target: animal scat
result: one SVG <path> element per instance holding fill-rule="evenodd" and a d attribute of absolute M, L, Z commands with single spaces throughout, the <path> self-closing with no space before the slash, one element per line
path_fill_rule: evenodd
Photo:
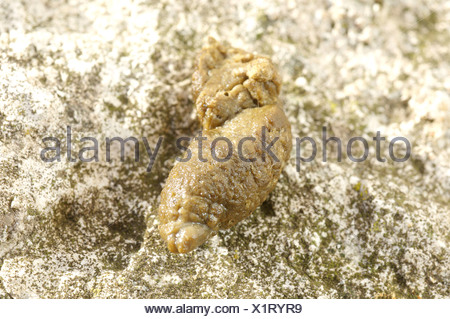
<path fill-rule="evenodd" d="M 204 140 L 200 150 L 194 141 L 190 147 L 192 154 L 191 160 L 184 162 L 177 162 L 171 171 L 161 194 L 161 203 L 159 207 L 159 230 L 162 237 L 167 243 L 170 251 L 176 253 L 186 253 L 201 245 L 219 230 L 229 228 L 248 216 L 263 202 L 274 188 L 289 157 L 292 146 L 290 125 L 283 111 L 278 97 L 281 86 L 280 76 L 269 58 L 249 53 L 243 50 L 223 45 L 210 38 L 208 45 L 203 48 L 197 58 L 196 69 L 192 77 L 192 87 L 196 110 L 203 129 Z M 218 161 L 211 156 L 212 141 L 218 136 L 228 138 L 232 143 L 233 151 L 228 161 Z M 266 128 L 266 140 L 271 141 L 278 137 L 271 150 L 279 161 L 269 156 L 263 157 L 262 137 L 262 127 Z M 216 156 L 224 158 L 228 153 L 227 143 L 216 143 L 215 148 Z M 238 155 L 238 144 L 244 137 L 253 138 L 253 142 L 242 143 L 242 153 Z M 205 161 L 199 161 L 199 151 L 201 151 Z M 255 161 L 244 161 L 240 156 Z"/>

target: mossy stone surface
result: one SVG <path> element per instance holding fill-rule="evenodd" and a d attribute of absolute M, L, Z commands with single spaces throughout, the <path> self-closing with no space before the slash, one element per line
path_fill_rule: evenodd
<path fill-rule="evenodd" d="M 449 8 L 445 1 L 383 1 L 372 4 L 355 1 L 332 4 L 307 1 L 227 1 L 195 0 L 185 4 L 169 1 L 81 1 L 60 2 L 0 0 L 0 298 L 450 298 L 450 95 Z M 209 35 L 243 49 L 271 56 L 283 77 L 282 99 L 295 137 L 311 136 L 318 144 L 316 159 L 296 171 L 295 148 L 274 192 L 250 217 L 229 230 L 223 231 L 202 247 L 186 255 L 171 255 L 158 234 L 157 210 L 161 188 L 179 152 L 173 143 L 181 135 L 192 136 L 199 128 L 193 112 L 190 90 L 195 55 Z M 134 146 L 126 148 L 124 163 L 114 155 L 112 162 L 105 162 L 105 138 L 146 137 L 153 148 L 161 135 L 164 139 L 151 173 L 146 172 L 149 160 L 144 145 L 140 145 L 141 162 L 134 162 Z M 99 162 L 69 162 L 65 150 L 67 125 L 72 127 L 72 158 L 90 144 L 79 140 L 89 135 L 100 140 Z M 363 136 L 371 146 L 367 161 L 352 163 L 346 154 L 347 141 L 354 136 Z M 406 137 L 412 144 L 411 158 L 402 164 L 389 159 L 388 144 L 396 136 Z M 63 147 L 61 162 L 45 163 L 40 158 L 46 136 L 59 138 Z M 328 162 L 322 163 L 322 127 L 327 127 L 327 134 L 342 139 L 342 161 L 336 161 L 336 142 L 328 143 Z M 377 161 L 374 137 L 379 130 L 387 140 L 381 143 L 383 162 Z M 354 143 L 353 156 L 362 156 L 361 143 Z M 306 141 L 300 150 L 305 158 L 312 153 Z M 400 158 L 405 151 L 399 141 L 394 152 Z M 115 145 L 112 154 L 120 154 Z"/>

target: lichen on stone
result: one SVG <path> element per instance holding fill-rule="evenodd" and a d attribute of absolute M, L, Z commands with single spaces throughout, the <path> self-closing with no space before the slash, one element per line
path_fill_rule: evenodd
<path fill-rule="evenodd" d="M 449 6 L 443 1 L 391 1 L 330 3 L 303 1 L 229 1 L 225 7 L 222 1 L 193 0 L 188 3 L 169 1 L 0 1 L 0 298 L 423 298 L 450 298 L 450 94 Z M 311 136 L 318 144 L 317 158 L 296 171 L 295 148 L 274 192 L 251 216 L 233 228 L 222 231 L 200 249 L 186 255 L 170 255 L 159 236 L 156 214 L 162 186 L 179 153 L 174 142 L 178 136 L 192 136 L 199 128 L 194 116 L 190 86 L 196 53 L 209 35 L 248 51 L 272 56 L 283 80 L 282 100 L 295 137 Z M 70 162 L 66 158 L 66 126 L 71 125 L 74 157 L 82 146 L 81 137 L 92 136 L 103 142 L 106 137 L 146 137 L 153 148 L 160 135 L 165 138 L 151 172 L 147 173 L 147 161 L 134 162 L 134 147 L 126 147 L 126 161 Z M 369 158 L 361 163 L 351 162 L 345 154 L 347 140 L 354 136 L 363 136 L 370 144 Z M 388 144 L 396 136 L 404 136 L 412 143 L 411 159 L 400 164 L 389 159 Z M 61 162 L 45 163 L 39 158 L 45 136 L 56 136 L 62 144 Z M 338 163 L 334 143 L 328 143 L 328 161 L 323 164 L 321 142 L 324 125 L 328 135 L 342 138 L 343 159 Z M 373 138 L 378 130 L 386 138 L 381 149 L 386 162 L 376 161 Z M 302 144 L 305 157 L 312 150 Z M 355 142 L 354 154 L 362 154 Z M 403 155 L 399 142 L 396 152 Z"/>

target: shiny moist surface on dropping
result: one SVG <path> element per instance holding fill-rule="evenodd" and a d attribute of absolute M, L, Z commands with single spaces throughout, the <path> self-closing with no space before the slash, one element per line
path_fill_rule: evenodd
<path fill-rule="evenodd" d="M 280 92 L 281 80 L 275 67 L 269 58 L 256 55 L 234 48 L 222 45 L 210 38 L 208 45 L 202 49 L 197 59 L 197 67 L 192 78 L 194 99 L 198 117 L 203 127 L 202 136 L 206 137 L 200 150 L 197 142 L 193 141 L 189 147 L 192 154 L 190 161 L 176 163 L 171 171 L 161 194 L 161 203 L 159 208 L 160 234 L 167 244 L 170 251 L 176 253 L 186 253 L 195 249 L 217 233 L 218 229 L 227 229 L 248 216 L 266 199 L 277 183 L 281 172 L 289 158 L 292 146 L 290 125 L 282 109 L 278 96 Z M 224 141 L 216 142 L 215 149 L 216 159 L 211 154 L 212 143 L 216 137 L 226 137 L 232 144 L 232 153 Z M 270 150 L 275 155 L 276 159 L 263 150 L 263 133 L 267 144 L 276 139 Z M 203 158 L 207 161 L 199 161 L 199 150 Z M 241 153 L 237 152 L 241 141 Z M 229 160 L 217 161 L 225 158 Z"/>

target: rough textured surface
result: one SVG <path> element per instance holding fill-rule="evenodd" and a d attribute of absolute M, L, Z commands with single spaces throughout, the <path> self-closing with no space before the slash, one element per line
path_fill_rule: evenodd
<path fill-rule="evenodd" d="M 196 64 L 196 68 L 192 78 L 192 92 L 198 118 L 202 125 L 203 129 L 207 130 L 223 125 L 225 121 L 232 118 L 244 109 L 258 107 L 273 104 L 279 104 L 279 95 L 281 88 L 281 80 L 277 70 L 269 57 L 265 57 L 247 52 L 241 49 L 228 46 L 218 43 L 214 38 L 209 38 L 208 43 L 200 52 Z"/>
<path fill-rule="evenodd" d="M 348 1 L 344 2 L 236 1 L 190 1 L 184 4 L 167 1 L 4 1 L 0 3 L 0 297 L 88 297 L 375 297 L 402 298 L 450 297 L 450 134 L 449 29 L 450 9 L 448 1 Z M 252 215 L 232 229 L 221 232 L 200 249 L 183 256 L 169 254 L 158 234 L 156 213 L 161 188 L 177 154 L 173 141 L 178 135 L 192 135 L 198 127 L 192 113 L 192 100 L 189 94 L 195 54 L 209 34 L 243 49 L 269 55 L 278 64 L 283 83 L 282 97 L 295 136 L 310 136 L 320 142 L 322 125 L 328 127 L 328 135 L 339 136 L 345 144 L 351 136 L 363 136 L 370 142 L 370 155 L 367 161 L 353 164 L 345 155 L 338 163 L 330 142 L 328 163 L 322 163 L 320 147 L 315 161 L 302 164 L 300 173 L 296 173 L 294 153 L 271 197 Z M 133 162 L 134 148 L 127 148 L 127 162 L 105 162 L 103 142 L 99 163 L 67 162 L 64 153 L 62 162 L 44 163 L 39 158 L 43 136 L 59 136 L 65 145 L 66 125 L 73 127 L 73 158 L 84 144 L 79 139 L 84 136 L 109 137 L 146 136 L 152 148 L 160 134 L 166 138 L 150 175 L 146 172 L 147 162 Z M 376 161 L 373 137 L 378 130 L 388 140 L 381 143 L 384 157 L 389 159 L 387 142 L 396 136 L 406 136 L 412 143 L 412 159 L 402 163 Z"/>
<path fill-rule="evenodd" d="M 193 85 L 193 98 L 199 121 L 202 125 L 201 136 L 197 136 L 192 140 L 184 155 L 185 159 L 176 163 L 170 172 L 160 196 L 161 203 L 158 209 L 160 236 L 167 242 L 169 251 L 176 253 L 187 253 L 200 246 L 221 229 L 228 229 L 249 215 L 266 200 L 278 181 L 282 171 L 289 160 L 292 147 L 291 127 L 279 99 L 281 80 L 270 58 L 251 54 L 239 49 L 218 43 L 215 39 L 209 38 L 206 46 L 200 51 L 192 79 Z M 267 152 L 266 145 L 271 145 Z"/>
<path fill-rule="evenodd" d="M 228 229 L 247 217 L 266 200 L 278 182 L 280 175 L 288 160 L 292 147 L 291 128 L 283 111 L 278 105 L 267 105 L 244 110 L 217 128 L 203 131 L 205 140 L 200 148 L 195 141 L 191 142 L 190 149 L 192 157 L 189 161 L 176 163 L 170 173 L 161 194 L 161 203 L 159 207 L 159 229 L 162 237 L 168 244 L 169 251 L 186 253 L 196 248 L 221 229 Z M 263 152 L 263 138 L 266 144 L 276 141 L 271 148 L 272 157 Z M 242 151 L 238 150 L 239 142 L 246 137 L 255 139 L 244 144 Z M 223 141 L 213 146 L 215 138 L 228 138 L 229 146 Z M 215 155 L 211 152 L 214 147 Z M 198 156 L 201 150 L 202 157 Z"/>

